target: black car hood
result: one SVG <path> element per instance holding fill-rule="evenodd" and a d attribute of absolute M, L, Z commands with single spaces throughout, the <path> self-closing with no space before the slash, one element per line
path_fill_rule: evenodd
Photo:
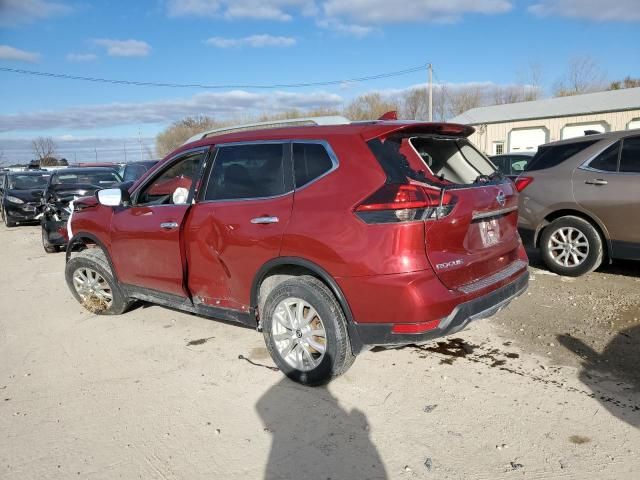
<path fill-rule="evenodd" d="M 51 201 L 54 195 L 58 203 L 63 203 L 65 204 L 71 201 L 76 197 L 81 197 L 93 195 L 98 189 L 103 188 L 95 185 L 85 184 L 62 184 L 49 187 L 47 191 L 47 200 Z"/>
<path fill-rule="evenodd" d="M 10 189 L 6 190 L 6 195 L 8 195 L 19 198 L 25 202 L 39 202 L 43 195 L 43 189 L 19 190 L 13 190 Z"/>

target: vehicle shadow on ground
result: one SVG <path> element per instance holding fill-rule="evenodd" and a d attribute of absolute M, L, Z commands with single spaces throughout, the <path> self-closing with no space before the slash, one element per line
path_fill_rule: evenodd
<path fill-rule="evenodd" d="M 611 340 L 602 353 L 598 353 L 581 340 L 567 334 L 557 336 L 560 344 L 582 358 L 582 368 L 579 375 L 580 380 L 589 387 L 594 396 L 611 414 L 635 427 L 640 429 L 640 325 L 636 325 L 621 331 Z"/>
<path fill-rule="evenodd" d="M 257 402 L 256 409 L 261 418 L 267 432 L 272 436 L 272 443 L 264 476 L 265 480 L 286 479 L 388 479 L 387 474 L 378 451 L 369 437 L 369 425 L 365 415 L 355 408 L 349 412 L 343 409 L 326 387 L 306 387 L 285 378 L 269 389 Z"/>
<path fill-rule="evenodd" d="M 595 271 L 607 274 L 634 277 L 640 277 L 640 261 L 628 260 L 615 260 L 611 265 L 606 259 L 605 262 Z M 538 250 L 527 249 L 527 254 L 529 258 L 529 262 L 530 266 L 543 270 L 549 271 L 543 262 Z"/>

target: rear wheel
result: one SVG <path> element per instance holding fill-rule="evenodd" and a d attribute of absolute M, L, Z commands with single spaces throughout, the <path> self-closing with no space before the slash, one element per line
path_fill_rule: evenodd
<path fill-rule="evenodd" d="M 108 315 L 115 315 L 124 313 L 132 303 L 125 295 L 113 275 L 109 264 L 103 251 L 98 248 L 90 248 L 80 252 L 71 258 L 66 266 L 65 273 L 67 284 L 75 298 L 88 310 L 95 314 Z"/>
<path fill-rule="evenodd" d="M 590 273 L 601 265 L 603 258 L 603 242 L 599 233 L 591 223 L 579 217 L 567 216 L 556 219 L 544 229 L 540 238 L 540 245 L 542 258 L 547 267 L 556 274 L 575 277 Z"/>
<path fill-rule="evenodd" d="M 345 315 L 335 297 L 324 283 L 312 276 L 299 276 L 281 283 L 269 294 L 265 302 L 263 319 L 263 333 L 267 347 L 274 361 L 283 373 L 293 380 L 308 385 L 322 384 L 343 373 L 351 366 L 355 358 L 352 352 L 346 325 Z"/>

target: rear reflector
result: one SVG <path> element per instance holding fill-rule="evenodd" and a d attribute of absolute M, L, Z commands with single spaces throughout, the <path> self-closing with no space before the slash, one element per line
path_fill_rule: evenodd
<path fill-rule="evenodd" d="M 444 192 L 441 205 L 440 190 L 436 189 L 428 189 L 420 185 L 410 184 L 386 184 L 356 207 L 355 211 L 357 216 L 367 223 L 394 223 L 410 221 L 429 220 L 445 217 L 450 214 L 455 205 L 456 197 L 448 192 Z"/>
<path fill-rule="evenodd" d="M 518 192 L 521 192 L 534 181 L 532 177 L 518 177 L 515 181 L 515 186 Z"/>
<path fill-rule="evenodd" d="M 434 320 L 430 321 L 417 323 L 405 324 L 397 324 L 392 327 L 392 333 L 399 334 L 415 334 L 422 333 L 426 331 L 432 330 L 438 327 L 440 320 Z"/>

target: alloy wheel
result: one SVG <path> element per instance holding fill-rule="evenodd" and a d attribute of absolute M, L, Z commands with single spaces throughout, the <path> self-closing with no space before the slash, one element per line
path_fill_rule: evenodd
<path fill-rule="evenodd" d="M 83 267 L 76 270 L 73 274 L 73 284 L 76 291 L 83 301 L 88 302 L 94 301 L 100 303 L 106 309 L 111 307 L 113 300 L 113 294 L 110 286 L 101 274 L 91 268 Z"/>
<path fill-rule="evenodd" d="M 274 310 L 271 332 L 279 356 L 292 367 L 301 371 L 309 371 L 319 366 L 325 355 L 327 344 L 327 334 L 322 320 L 316 310 L 305 300 L 291 297 L 280 302 Z"/>
<path fill-rule="evenodd" d="M 547 247 L 553 260 L 560 266 L 573 268 L 582 264 L 588 257 L 590 248 L 588 238 L 579 230 L 572 227 L 564 227 L 558 229 L 552 233 L 549 239 Z"/>

